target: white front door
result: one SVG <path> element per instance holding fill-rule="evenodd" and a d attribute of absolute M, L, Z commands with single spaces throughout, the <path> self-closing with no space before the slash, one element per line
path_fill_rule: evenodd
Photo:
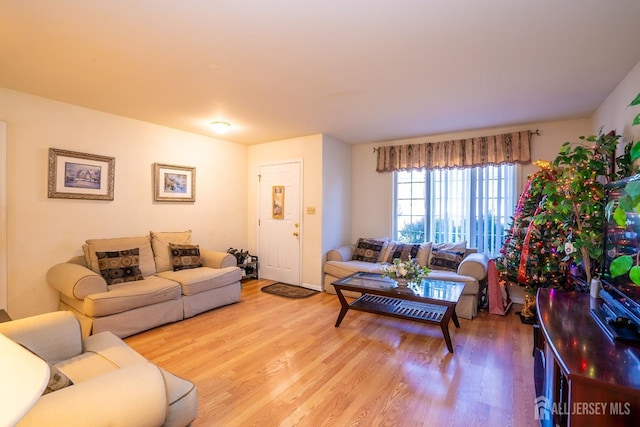
<path fill-rule="evenodd" d="M 301 249 L 302 225 L 300 221 L 301 203 L 301 162 L 296 161 L 279 164 L 260 166 L 259 171 L 259 233 L 259 277 L 299 286 L 301 282 L 300 266 L 301 262 Z"/>

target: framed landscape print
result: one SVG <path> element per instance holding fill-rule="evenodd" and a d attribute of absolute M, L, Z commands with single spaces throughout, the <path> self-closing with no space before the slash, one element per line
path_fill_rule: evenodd
<path fill-rule="evenodd" d="M 48 163 L 48 198 L 84 199 L 91 200 L 114 200 L 115 158 L 97 155 L 50 148 Z"/>
<path fill-rule="evenodd" d="M 196 187 L 195 174 L 195 167 L 179 166 L 155 163 L 155 184 L 154 201 L 189 202 L 195 202 L 195 191 Z"/>

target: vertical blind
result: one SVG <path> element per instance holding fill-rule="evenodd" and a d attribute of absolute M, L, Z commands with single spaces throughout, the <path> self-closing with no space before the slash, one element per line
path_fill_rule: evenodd
<path fill-rule="evenodd" d="M 425 210 L 428 214 L 425 219 L 427 228 L 425 240 L 440 243 L 466 241 L 472 246 L 492 257 L 498 256 L 506 229 L 514 210 L 516 201 L 516 168 L 507 164 L 499 166 L 492 166 L 480 168 L 454 169 L 442 169 L 431 171 L 427 179 L 428 187 L 427 192 L 429 200 Z"/>

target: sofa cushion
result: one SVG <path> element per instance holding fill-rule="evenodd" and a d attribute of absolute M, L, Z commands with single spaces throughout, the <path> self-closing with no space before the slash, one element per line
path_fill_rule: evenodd
<path fill-rule="evenodd" d="M 373 263 L 377 263 L 379 260 L 380 254 L 386 242 L 383 240 L 360 238 L 356 246 L 352 259 L 358 261 L 363 261 Z"/>
<path fill-rule="evenodd" d="M 422 243 L 420 246 L 420 250 L 418 251 L 417 260 L 418 264 L 422 266 L 427 266 L 428 268 L 429 257 L 431 256 L 432 244 L 431 242 L 425 242 L 427 243 Z"/>
<path fill-rule="evenodd" d="M 474 278 L 469 276 L 463 276 L 451 271 L 439 270 L 432 270 L 430 274 L 427 277 L 428 280 L 434 280 L 445 281 L 458 282 L 465 283 L 465 287 L 463 291 L 463 295 L 470 294 L 477 294 L 479 290 L 479 285 L 478 281 Z"/>
<path fill-rule="evenodd" d="M 327 274 L 337 278 L 342 278 L 347 276 L 356 272 L 373 272 L 382 274 L 382 267 L 389 264 L 383 264 L 358 261 L 327 261 L 324 265 L 324 272 Z"/>
<path fill-rule="evenodd" d="M 197 389 L 194 383 L 179 377 L 161 368 L 161 370 L 167 389 L 167 396 L 169 408 L 165 422 L 163 425 L 168 426 L 187 426 L 191 424 L 197 416 L 198 396 Z"/>
<path fill-rule="evenodd" d="M 182 293 L 185 295 L 194 295 L 206 291 L 226 286 L 241 280 L 242 276 L 242 272 L 240 268 L 236 267 L 228 267 L 220 269 L 214 269 L 206 267 L 198 268 L 173 271 L 167 271 L 158 273 L 158 277 L 177 282 L 182 286 Z"/>
<path fill-rule="evenodd" d="M 152 231 L 150 232 L 151 242 L 157 272 L 168 271 L 173 269 L 171 261 L 171 254 L 169 246 L 170 243 L 179 244 L 191 244 L 191 230 L 185 230 L 187 231 L 171 232 L 158 232 Z"/>
<path fill-rule="evenodd" d="M 96 252 L 118 251 L 133 248 L 139 248 L 139 265 L 142 275 L 145 277 L 156 273 L 156 269 L 149 236 L 140 236 L 138 237 L 110 238 L 111 239 L 91 239 L 87 240 L 83 248 L 87 262 L 87 266 L 96 273 L 100 274 L 100 270 Z"/>
<path fill-rule="evenodd" d="M 180 245 L 171 243 L 169 244 L 172 260 L 172 267 L 173 271 L 179 271 L 181 270 L 198 268 L 203 266 L 201 259 L 200 250 L 198 245 Z"/>
<path fill-rule="evenodd" d="M 380 252 L 377 262 L 386 262 L 386 261 L 390 254 L 395 248 L 396 246 L 396 242 L 386 240 Z"/>
<path fill-rule="evenodd" d="M 108 285 L 132 281 L 143 280 L 144 278 L 141 273 L 139 266 L 139 248 L 125 250 L 102 252 L 95 252 L 99 263 L 100 273 Z"/>
<path fill-rule="evenodd" d="M 127 282 L 109 286 L 109 291 L 87 296 L 84 301 L 84 313 L 89 316 L 96 317 L 106 316 L 112 314 L 124 312 L 129 310 L 170 300 L 179 299 L 181 295 L 181 289 L 179 283 L 155 276 L 147 276 L 144 281 L 136 282 Z"/>
<path fill-rule="evenodd" d="M 433 244 L 431 250 L 431 254 L 428 267 L 431 269 L 454 271 L 456 272 L 466 253 L 466 240 L 465 242 L 451 243 Z"/>
<path fill-rule="evenodd" d="M 417 259 L 421 244 L 400 243 L 396 243 L 393 248 L 389 253 L 388 257 L 384 261 L 392 264 L 394 259 L 398 258 L 403 261 L 408 260 L 410 256 L 413 259 Z"/>

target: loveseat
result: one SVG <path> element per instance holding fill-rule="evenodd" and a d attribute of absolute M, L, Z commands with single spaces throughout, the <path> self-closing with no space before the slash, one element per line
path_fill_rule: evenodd
<path fill-rule="evenodd" d="M 84 254 L 54 266 L 47 271 L 47 282 L 60 293 L 59 309 L 71 311 L 80 319 L 84 336 L 103 331 L 110 331 L 121 338 L 168 323 L 182 320 L 211 309 L 240 301 L 242 274 L 233 255 L 223 252 L 202 249 L 191 242 L 191 230 L 179 232 L 152 232 L 145 236 L 87 240 L 83 247 Z"/>
<path fill-rule="evenodd" d="M 457 316 L 468 319 L 473 319 L 477 314 L 480 288 L 486 284 L 488 265 L 488 257 L 484 254 L 478 253 L 476 248 L 468 248 L 464 242 L 441 244 L 435 244 L 431 242 L 420 244 L 408 244 L 389 240 L 388 238 L 360 238 L 356 244 L 343 246 L 329 251 L 326 256 L 326 261 L 323 268 L 324 276 L 324 290 L 329 293 L 336 294 L 332 283 L 358 271 L 367 272 L 382 273 L 385 266 L 393 262 L 394 257 L 405 260 L 409 257 L 416 260 L 420 265 L 425 266 L 432 270 L 428 277 L 430 279 L 465 283 L 464 291 L 456 307 Z M 360 296 L 352 292 L 344 294 L 354 297 Z"/>
<path fill-rule="evenodd" d="M 0 324 L 0 333 L 24 347 L 23 357 L 32 357 L 27 351 L 39 357 L 49 364 L 50 379 L 36 403 L 16 425 L 20 426 L 187 426 L 197 417 L 197 388 L 192 382 L 178 377 L 151 363 L 110 332 L 103 332 L 83 339 L 79 322 L 71 312 L 58 311 L 12 321 Z M 11 364 L 7 354 L 0 354 L 0 360 L 5 364 Z"/>

